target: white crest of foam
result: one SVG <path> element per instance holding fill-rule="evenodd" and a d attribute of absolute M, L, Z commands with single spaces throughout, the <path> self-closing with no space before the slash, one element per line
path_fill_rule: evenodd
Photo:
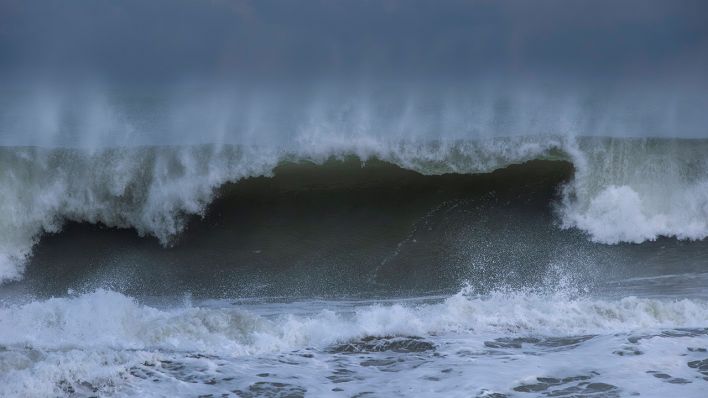
<path fill-rule="evenodd" d="M 325 309 L 311 315 L 285 314 L 275 318 L 265 318 L 238 308 L 210 308 L 186 307 L 162 310 L 139 304 L 136 300 L 112 291 L 98 290 L 92 293 L 68 298 L 57 298 L 20 305 L 6 305 L 0 308 L 0 344 L 7 346 L 30 346 L 40 349 L 110 348 L 119 349 L 195 351 L 232 355 L 246 355 L 280 351 L 311 346 L 321 347 L 366 336 L 403 336 L 448 333 L 515 333 L 537 335 L 576 335 L 658 330 L 664 328 L 701 327 L 708 323 L 708 303 L 700 300 L 660 300 L 629 297 L 614 301 L 591 299 L 574 299 L 536 294 L 508 293 L 479 297 L 464 291 L 438 304 L 394 305 L 370 304 L 356 307 L 352 313 L 338 313 Z"/>
<path fill-rule="evenodd" d="M 700 239 L 708 236 L 708 225 L 704 215 L 708 215 L 708 208 L 702 208 L 708 204 L 708 187 L 702 189 L 701 185 L 682 191 L 682 197 L 667 211 L 653 211 L 644 202 L 641 196 L 629 186 L 610 186 L 604 189 L 592 199 L 584 212 L 568 212 L 566 222 L 587 232 L 597 241 L 605 243 L 634 242 L 639 243 L 649 240 L 654 240 L 659 236 L 673 236 L 685 239 Z"/>
<path fill-rule="evenodd" d="M 565 189 L 561 213 L 564 227 L 576 227 L 588 232 L 593 241 L 613 244 L 623 242 L 639 243 L 663 236 L 694 240 L 708 238 L 708 146 L 708 142 L 701 140 L 605 139 L 589 139 L 580 143 L 579 147 L 570 152 L 576 168 L 576 175 L 573 182 Z"/>
<path fill-rule="evenodd" d="M 295 365 L 294 370 L 298 375 L 316 373 L 311 384 L 307 384 L 308 392 L 318 391 L 314 386 L 321 383 L 322 367 L 330 362 L 321 360 L 332 344 L 345 343 L 366 336 L 419 336 L 437 345 L 442 353 L 482 347 L 486 340 L 503 337 L 598 335 L 572 352 L 551 350 L 539 355 L 520 355 L 511 375 L 496 379 L 499 389 L 506 390 L 521 380 L 558 375 L 557 366 L 573 372 L 600 369 L 604 381 L 617 385 L 624 376 L 636 377 L 636 370 L 626 373 L 616 370 L 638 360 L 642 366 L 670 361 L 676 363 L 676 345 L 684 352 L 687 344 L 703 345 L 705 335 L 688 340 L 648 339 L 640 346 L 645 355 L 616 362 L 619 357 L 611 352 L 626 343 L 625 332 L 651 336 L 666 329 L 704 327 L 708 321 L 708 303 L 700 300 L 658 300 L 627 297 L 620 300 L 572 299 L 563 296 L 515 292 L 501 293 L 480 297 L 466 290 L 441 302 L 424 304 L 407 301 L 386 305 L 363 302 L 354 307 L 342 307 L 340 303 L 327 303 L 324 307 L 344 310 L 321 310 L 322 303 L 294 303 L 277 307 L 277 313 L 273 315 L 271 304 L 261 303 L 251 312 L 238 307 L 194 307 L 187 305 L 178 308 L 160 309 L 147 306 L 117 292 L 101 290 L 81 295 L 19 304 L 0 303 L 0 396 L 52 396 L 69 394 L 63 387 L 71 385 L 79 389 L 87 382 L 86 393 L 94 386 L 101 389 L 99 394 L 125 396 L 150 393 L 138 378 L 128 376 L 134 367 L 174 359 L 189 362 L 194 352 L 208 356 L 198 365 L 231 362 L 237 367 L 230 372 L 247 370 L 255 374 L 259 366 L 270 367 L 284 356 L 302 349 L 318 349 L 314 362 Z M 493 373 L 479 375 L 480 366 L 496 366 L 499 355 L 483 356 L 474 359 L 477 366 L 460 368 L 474 373 L 459 376 L 472 384 L 495 377 Z M 446 354 L 432 360 L 433 368 L 445 369 L 460 363 L 457 359 L 445 362 Z M 161 396 L 174 385 L 165 383 L 154 384 L 148 379 Z M 682 360 L 683 374 L 674 369 L 670 374 L 688 378 L 691 371 Z M 260 304 L 270 314 L 266 317 L 257 314 Z M 185 388 L 198 387 L 180 380 L 175 381 Z M 380 378 L 365 381 L 378 386 Z M 410 381 L 421 380 L 417 373 Z"/>

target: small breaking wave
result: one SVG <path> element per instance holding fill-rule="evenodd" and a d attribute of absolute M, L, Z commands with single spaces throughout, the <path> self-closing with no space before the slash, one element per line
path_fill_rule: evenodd
<path fill-rule="evenodd" d="M 363 303 L 346 312 L 324 310 L 311 314 L 290 314 L 274 317 L 262 316 L 237 307 L 217 308 L 187 306 L 170 309 L 160 309 L 141 304 L 132 298 L 113 291 L 101 290 L 73 297 L 57 298 L 20 305 L 3 305 L 0 309 L 0 344 L 7 347 L 30 346 L 40 350 L 69 350 L 73 348 L 190 351 L 219 355 L 249 355 L 283 351 L 311 346 L 320 348 L 373 336 L 420 336 L 449 333 L 494 333 L 548 336 L 568 336 L 601 334 L 609 330 L 616 332 L 654 331 L 664 329 L 702 327 L 708 324 L 708 303 L 701 300 L 663 300 L 628 297 L 614 301 L 584 298 L 571 299 L 558 294 L 498 293 L 482 296 L 475 295 L 467 288 L 437 304 L 398 304 L 388 305 Z"/>

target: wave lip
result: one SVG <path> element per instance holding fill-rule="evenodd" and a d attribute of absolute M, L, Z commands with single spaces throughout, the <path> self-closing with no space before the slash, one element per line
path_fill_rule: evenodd
<path fill-rule="evenodd" d="M 661 236 L 675 237 L 679 239 L 698 240 L 708 237 L 708 206 L 708 180 L 681 192 L 681 197 L 677 198 L 670 208 L 658 210 L 649 209 L 640 195 L 629 186 L 608 186 L 592 199 L 583 212 L 571 208 L 566 210 L 564 222 L 569 226 L 573 226 L 588 232 L 594 241 L 613 244 L 623 242 L 639 243 L 650 240 L 654 240 Z"/>

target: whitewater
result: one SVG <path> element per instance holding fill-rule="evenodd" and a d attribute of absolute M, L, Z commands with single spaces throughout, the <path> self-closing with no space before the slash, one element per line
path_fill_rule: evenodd
<path fill-rule="evenodd" d="M 271 304 L 215 302 L 187 303 L 173 308 L 159 308 L 138 304 L 135 299 L 107 290 L 5 307 L 0 312 L 2 334 L 3 396 L 97 395 L 128 396 L 202 395 L 273 396 L 330 396 L 363 394 L 393 396 L 423 395 L 444 396 L 505 396 L 501 392 L 594 396 L 665 396 L 678 384 L 686 396 L 701 396 L 706 374 L 705 345 L 707 338 L 708 305 L 705 301 L 626 298 L 617 301 L 573 299 L 559 295 L 502 292 L 482 297 L 465 290 L 449 298 L 412 299 L 401 302 L 334 301 L 292 302 L 276 306 Z M 497 373 L 491 366 L 500 362 L 508 365 L 504 373 Z"/>

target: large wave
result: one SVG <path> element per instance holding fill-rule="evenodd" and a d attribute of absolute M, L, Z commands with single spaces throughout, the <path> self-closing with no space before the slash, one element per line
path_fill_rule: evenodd
<path fill-rule="evenodd" d="M 133 228 L 141 235 L 151 235 L 167 246 L 183 229 L 190 215 L 202 215 L 222 184 L 256 176 L 271 176 L 275 167 L 285 161 L 321 164 L 330 159 L 356 155 L 362 163 L 375 158 L 423 174 L 466 173 L 487 173 L 497 169 L 535 159 L 571 161 L 575 168 L 575 176 L 562 190 L 561 200 L 556 205 L 560 228 L 580 228 L 595 242 L 610 244 L 625 242 L 637 243 L 663 236 L 685 239 L 704 239 L 708 234 L 708 140 L 659 139 L 581 138 L 544 136 L 445 141 L 391 141 L 372 137 L 355 141 L 340 139 L 332 135 L 326 140 L 302 140 L 290 147 L 214 145 L 131 147 L 94 149 L 19 147 L 3 147 L 0 153 L 0 281 L 19 279 L 32 248 L 44 232 L 59 232 L 66 221 L 97 223 L 120 228 Z"/>

